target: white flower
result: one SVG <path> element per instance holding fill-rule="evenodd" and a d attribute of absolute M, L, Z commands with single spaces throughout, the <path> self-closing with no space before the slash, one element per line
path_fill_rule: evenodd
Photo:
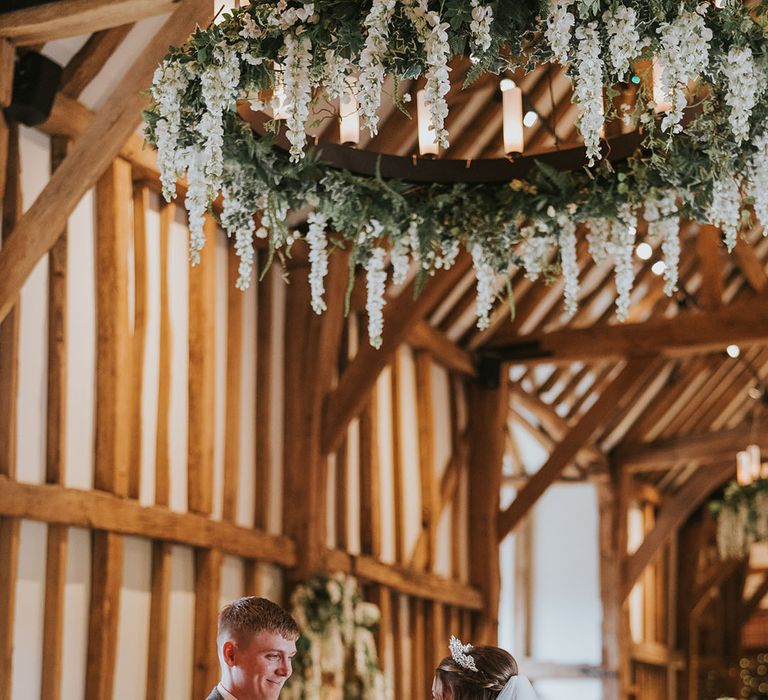
<path fill-rule="evenodd" d="M 740 213 L 740 180 L 732 175 L 725 175 L 714 182 L 712 194 L 712 200 L 709 210 L 709 218 L 711 223 L 716 226 L 720 226 L 723 232 L 726 246 L 729 252 L 735 247 L 737 241 Z"/>
<path fill-rule="evenodd" d="M 602 15 L 609 38 L 609 56 L 611 64 L 619 80 L 624 80 L 630 68 L 630 63 L 640 52 L 641 48 L 640 37 L 636 26 L 637 14 L 635 9 L 626 5 L 621 5 L 613 11 L 607 11 Z"/>
<path fill-rule="evenodd" d="M 768 234 L 768 131 L 765 131 L 753 140 L 756 151 L 751 158 L 748 170 L 747 193 L 754 201 L 755 214 L 762 224 L 764 235 Z"/>
<path fill-rule="evenodd" d="M 368 316 L 368 327 L 369 343 L 376 349 L 381 348 L 383 328 L 383 308 L 386 302 L 385 297 L 386 274 L 384 261 L 386 254 L 383 248 L 375 247 L 365 267 L 366 271 L 367 293 L 366 309 Z"/>
<path fill-rule="evenodd" d="M 402 0 L 405 13 L 415 26 L 418 40 L 424 44 L 426 67 L 425 76 L 424 101 L 430 117 L 429 124 L 434 131 L 436 140 L 441 147 L 449 148 L 448 134 L 444 127 L 445 118 L 449 115 L 445 95 L 450 91 L 448 60 L 450 53 L 447 31 L 449 24 L 441 22 L 438 12 L 428 10 L 428 0 Z"/>
<path fill-rule="evenodd" d="M 614 222 L 612 228 L 611 250 L 614 258 L 615 270 L 615 281 L 617 292 L 616 307 L 618 320 L 625 321 L 628 315 L 631 291 L 634 284 L 634 276 L 633 257 L 636 234 L 636 219 L 629 204 L 620 205 L 617 218 Z"/>
<path fill-rule="evenodd" d="M 479 56 L 486 52 L 490 48 L 491 42 L 490 28 L 493 21 L 493 12 L 490 5 L 481 5 L 479 0 L 471 0 L 471 13 L 472 19 L 470 23 L 470 43 L 471 47 L 470 60 L 474 63 L 479 62 Z"/>
<path fill-rule="evenodd" d="M 357 98 L 360 105 L 363 122 L 373 137 L 377 132 L 378 115 L 377 111 L 381 101 L 381 92 L 385 74 L 384 60 L 388 52 L 389 24 L 392 18 L 396 0 L 373 0 L 370 10 L 364 22 L 367 32 L 363 48 L 360 54 L 359 61 L 360 74 L 358 80 L 358 91 Z"/>
<path fill-rule="evenodd" d="M 474 243 L 471 249 L 471 253 L 477 284 L 476 308 L 477 326 L 479 330 L 484 330 L 490 326 L 490 313 L 492 309 L 495 294 L 494 290 L 495 274 L 492 266 L 488 263 L 486 254 L 483 248 L 479 243 Z"/>
<path fill-rule="evenodd" d="M 332 49 L 325 50 L 325 61 L 323 81 L 330 100 L 340 98 L 345 89 L 346 79 L 350 69 L 351 61 L 338 54 Z"/>
<path fill-rule="evenodd" d="M 223 188 L 223 205 L 221 217 L 221 223 L 228 236 L 235 238 L 235 251 L 239 258 L 238 278 L 236 282 L 237 288 L 244 290 L 249 286 L 253 268 L 254 254 L 253 240 L 255 225 L 253 211 L 246 203 L 246 184 L 241 176 Z"/>
<path fill-rule="evenodd" d="M 187 178 L 188 186 L 185 201 L 185 206 L 188 213 L 188 223 L 190 235 L 189 250 L 190 261 L 194 266 L 200 262 L 200 252 L 205 244 L 204 220 L 209 198 L 209 189 L 205 169 L 206 162 L 204 152 L 200 149 L 194 149 L 189 153 Z"/>
<path fill-rule="evenodd" d="M 285 43 L 287 51 L 284 76 L 285 94 L 285 106 L 289 112 L 286 121 L 286 136 L 290 143 L 290 162 L 297 162 L 303 157 L 306 138 L 305 128 L 309 113 L 309 107 L 311 100 L 311 86 L 309 78 L 309 71 L 312 59 L 311 42 L 307 36 L 299 37 L 289 33 L 285 37 Z"/>
<path fill-rule="evenodd" d="M 535 223 L 522 229 L 521 234 L 524 239 L 517 249 L 517 253 L 521 259 L 525 274 L 528 279 L 535 281 L 541 273 L 548 265 L 556 246 L 556 240 L 544 221 L 536 221 Z M 536 235 L 537 232 L 544 235 Z"/>
<path fill-rule="evenodd" d="M 663 257 L 665 265 L 664 274 L 665 284 L 664 291 L 667 296 L 671 296 L 677 286 L 680 251 L 679 228 L 679 217 L 677 205 L 677 195 L 675 191 L 671 190 L 658 198 L 650 198 L 645 202 L 644 217 L 648 224 L 648 235 L 655 239 L 661 239 Z"/>
<path fill-rule="evenodd" d="M 394 284 L 402 284 L 406 279 L 409 269 L 409 257 L 408 252 L 409 248 L 408 241 L 398 238 L 390 254 L 390 258 L 393 270 L 392 279 Z"/>
<path fill-rule="evenodd" d="M 604 125 L 603 102 L 603 71 L 599 33 L 596 22 L 592 22 L 577 28 L 575 34 L 578 41 L 576 56 L 574 60 L 576 71 L 574 78 L 574 90 L 573 101 L 579 104 L 581 112 L 579 120 L 579 129 L 584 139 L 587 157 L 590 167 L 601 158 L 600 149 L 600 133 Z"/>
<path fill-rule="evenodd" d="M 612 223 L 610 219 L 606 218 L 597 218 L 589 221 L 589 231 L 587 235 L 588 249 L 591 256 L 596 264 L 602 264 L 610 254 L 610 243 Z"/>
<path fill-rule="evenodd" d="M 255 21 L 251 14 L 247 12 L 243 12 L 240 16 L 243 29 L 239 33 L 240 36 L 246 39 L 259 39 L 264 35 L 264 31 Z"/>
<path fill-rule="evenodd" d="M 176 180 L 183 175 L 185 165 L 182 153 L 177 147 L 181 112 L 178 105 L 188 85 L 189 77 L 183 65 L 165 60 L 154 72 L 151 94 L 157 104 L 160 117 L 155 127 L 158 153 L 158 162 L 163 193 L 166 200 L 171 201 L 176 195 Z"/>
<path fill-rule="evenodd" d="M 551 49 L 555 60 L 561 64 L 567 63 L 569 59 L 569 52 L 572 30 L 575 23 L 575 17 L 569 10 L 573 0 L 550 0 L 549 7 L 549 14 L 546 20 L 545 38 Z"/>
<path fill-rule="evenodd" d="M 685 92 L 689 81 L 695 80 L 708 66 L 710 45 L 713 35 L 712 31 L 706 24 L 704 16 L 707 10 L 707 4 L 700 4 L 694 12 L 683 11 L 672 23 L 663 23 L 657 30 L 661 38 L 661 47 L 658 59 L 661 70 L 661 88 L 667 102 L 672 106 L 662 121 L 661 128 L 666 131 L 671 129 L 674 134 L 682 131 L 681 121 L 684 109 L 687 103 Z"/>
<path fill-rule="evenodd" d="M 311 293 L 311 305 L 316 314 L 321 314 L 327 308 L 323 298 L 324 290 L 324 278 L 328 271 L 327 236 L 326 232 L 327 218 L 324 214 L 314 211 L 308 215 L 308 231 L 306 237 L 309 247 L 309 259 L 311 267 L 309 277 Z"/>
<path fill-rule="evenodd" d="M 724 61 L 722 70 L 727 81 L 727 89 L 725 97 L 725 101 L 731 109 L 729 121 L 737 145 L 749 138 L 750 126 L 750 118 L 764 79 L 757 71 L 751 49 L 747 47 L 741 48 L 731 47 Z"/>
<path fill-rule="evenodd" d="M 576 226 L 570 217 L 561 214 L 557 220 L 559 228 L 559 240 L 561 255 L 561 264 L 564 281 L 564 297 L 566 312 L 570 317 L 577 311 L 577 302 L 579 291 L 577 252 L 576 247 Z"/>

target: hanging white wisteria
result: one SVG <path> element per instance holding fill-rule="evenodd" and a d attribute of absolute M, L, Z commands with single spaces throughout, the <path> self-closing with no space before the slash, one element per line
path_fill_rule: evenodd
<path fill-rule="evenodd" d="M 752 215 L 768 224 L 768 94 L 766 90 L 768 9 L 762 6 L 749 11 L 737 2 L 719 10 L 714 4 L 692 1 L 584 0 L 363 0 L 254 0 L 172 50 L 155 73 L 147 119 L 147 139 L 157 146 L 163 194 L 170 201 L 176 194 L 176 181 L 185 176 L 191 260 L 197 263 L 204 240 L 203 222 L 212 202 L 222 194 L 221 225 L 232 238 L 241 261 L 237 285 L 244 290 L 253 274 L 254 238 L 264 238 L 280 258 L 297 239 L 304 238 L 310 250 L 312 307 L 319 314 L 325 307 L 323 287 L 328 255 L 337 245 L 351 251 L 352 262 L 366 271 L 369 341 L 378 348 L 382 341 L 387 278 L 399 285 L 417 273 L 417 288 L 438 270 L 451 268 L 463 247 L 473 260 L 477 281 L 478 326 L 487 326 L 500 282 L 520 268 L 532 279 L 562 274 L 566 312 L 573 315 L 579 293 L 577 239 L 585 230 L 592 258 L 615 264 L 618 318 L 626 318 L 634 279 L 633 253 L 637 215 L 647 218 L 649 236 L 659 242 L 665 262 L 665 292 L 672 295 L 677 285 L 680 220 L 689 219 L 721 225 L 729 250 Z M 448 147 L 449 58 L 463 52 L 471 61 L 468 79 L 551 61 L 568 66 L 589 172 L 557 172 L 538 162 L 523 180 L 485 185 L 449 184 L 414 185 L 332 169 L 308 154 L 306 132 L 314 101 L 354 96 L 364 126 L 375 136 L 387 74 L 392 76 L 394 103 L 402 108 L 398 81 L 423 76 L 429 122 L 441 147 Z M 642 83 L 634 107 L 619 116 L 642 125 L 639 149 L 623 162 L 605 163 L 603 123 L 618 116 L 613 101 L 616 80 L 640 80 L 639 61 L 657 60 L 668 110 L 657 116 L 652 84 Z M 265 137 L 255 135 L 237 114 L 238 102 L 278 110 L 291 150 L 283 153 Z M 286 221 L 290 212 L 301 212 L 307 228 L 292 230 Z"/>
<path fill-rule="evenodd" d="M 708 507 L 717 521 L 717 544 L 721 558 L 727 559 L 748 557 L 751 544 L 768 541 L 768 479 L 759 479 L 744 487 L 736 482 L 729 484 L 722 499 L 711 502 Z"/>

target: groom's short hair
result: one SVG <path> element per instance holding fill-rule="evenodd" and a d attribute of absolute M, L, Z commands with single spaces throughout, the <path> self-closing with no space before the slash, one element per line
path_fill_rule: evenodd
<path fill-rule="evenodd" d="M 226 636 L 240 640 L 248 639 L 263 631 L 278 633 L 285 638 L 291 640 L 297 640 L 300 635 L 300 630 L 296 622 L 290 614 L 278 605 L 267 599 L 254 596 L 247 596 L 238 599 L 227 605 L 219 612 L 218 623 L 218 637 Z"/>

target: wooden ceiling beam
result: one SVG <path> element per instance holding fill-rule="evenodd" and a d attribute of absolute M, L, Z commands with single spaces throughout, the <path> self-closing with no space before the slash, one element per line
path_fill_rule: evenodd
<path fill-rule="evenodd" d="M 734 457 L 735 453 L 751 442 L 759 442 L 764 449 L 768 449 L 768 435 L 757 435 L 749 423 L 727 431 L 705 432 L 659 440 L 649 443 L 623 443 L 617 446 L 613 452 L 613 459 L 619 464 L 633 471 L 658 470 L 671 464 L 683 462 Z"/>
<path fill-rule="evenodd" d="M 517 337 L 509 327 L 502 330 L 485 346 L 485 350 L 507 361 L 522 362 L 538 361 L 554 362 L 592 361 L 599 359 L 628 357 L 660 352 L 670 355 L 681 355 L 719 349 L 730 343 L 768 341 L 768 298 L 760 297 L 737 302 L 712 312 L 693 311 L 682 313 L 671 319 L 651 320 L 642 323 L 561 330 L 548 333 Z"/>
<path fill-rule="evenodd" d="M 106 62 L 123 40 L 134 25 L 130 23 L 95 32 L 86 42 L 65 67 L 62 73 L 60 87 L 61 92 L 67 96 L 76 99 L 101 70 Z"/>
<path fill-rule="evenodd" d="M 26 46 L 44 43 L 57 39 L 92 33 L 174 11 L 181 5 L 181 0 L 71 0 L 67 2 L 55 2 L 5 13 L 0 24 L 0 37 L 5 37 L 18 46 Z M 170 44 L 181 43 L 186 37 L 176 40 L 169 40 Z"/>
<path fill-rule="evenodd" d="M 733 476 L 734 468 L 732 460 L 725 464 L 720 464 L 714 467 L 700 467 L 675 495 L 666 502 L 658 515 L 655 526 L 646 536 L 639 548 L 626 562 L 622 588 L 622 601 L 626 599 L 645 568 L 651 563 L 671 537 L 712 492 L 721 486 Z"/>
<path fill-rule="evenodd" d="M 122 146 L 134 133 L 141 120 L 141 112 L 148 98 L 141 92 L 149 85 L 157 64 L 167 52 L 168 45 L 183 42 L 199 22 L 204 22 L 211 18 L 212 6 L 208 0 L 183 0 L 151 40 L 115 88 L 38 197 L 17 224 L 0 253 L 0 320 L 5 318 L 23 284 L 37 263 L 54 245 L 76 205 L 118 154 Z"/>
<path fill-rule="evenodd" d="M 414 324 L 408 333 L 406 341 L 414 348 L 429 351 L 437 362 L 447 368 L 471 377 L 476 376 L 477 372 L 471 355 L 424 320 L 421 320 Z"/>
<path fill-rule="evenodd" d="M 764 262 L 758 257 L 757 252 L 753 246 L 743 239 L 739 239 L 736 246 L 733 251 L 738 266 L 752 289 L 759 294 L 764 292 L 768 286 L 768 276 L 766 273 Z"/>
<path fill-rule="evenodd" d="M 500 542 L 521 521 L 551 484 L 559 477 L 563 470 L 573 459 L 579 450 L 588 444 L 596 430 L 611 413 L 616 411 L 621 399 L 626 399 L 638 381 L 655 363 L 655 358 L 649 356 L 630 360 L 602 393 L 592 406 L 570 430 L 550 455 L 547 461 L 518 494 L 516 498 L 508 508 L 498 515 L 498 531 Z"/>
<path fill-rule="evenodd" d="M 418 298 L 413 298 L 414 282 L 410 283 L 397 298 L 386 305 L 384 311 L 384 329 L 382 345 L 378 350 L 367 344 L 363 346 L 345 371 L 337 387 L 327 398 L 321 442 L 323 454 L 329 454 L 338 449 L 349 422 L 360 413 L 367 397 L 377 378 L 401 343 L 405 341 L 414 324 L 425 317 L 471 267 L 471 258 L 467 255 L 460 255 L 453 267 L 439 272 L 427 282 Z"/>

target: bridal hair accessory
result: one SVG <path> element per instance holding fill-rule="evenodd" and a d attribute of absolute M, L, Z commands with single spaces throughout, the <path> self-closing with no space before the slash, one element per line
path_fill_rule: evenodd
<path fill-rule="evenodd" d="M 460 667 L 477 672 L 477 670 L 474 659 L 466 653 L 472 650 L 472 644 L 467 644 L 465 645 L 458 639 L 455 636 L 451 635 L 449 643 L 450 652 L 453 659 Z"/>

